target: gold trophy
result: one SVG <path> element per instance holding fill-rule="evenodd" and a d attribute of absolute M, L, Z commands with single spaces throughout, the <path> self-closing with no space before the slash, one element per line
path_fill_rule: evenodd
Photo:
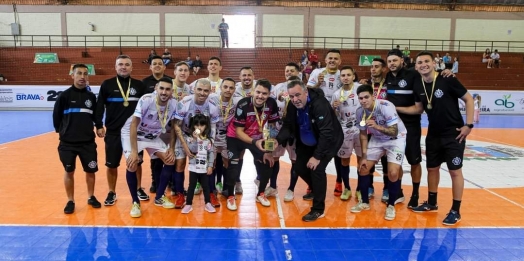
<path fill-rule="evenodd" d="M 269 125 L 270 124 L 266 124 L 264 128 L 263 133 L 264 142 L 263 146 L 266 151 L 271 151 L 271 152 L 275 150 L 275 139 L 271 137 L 271 131 Z"/>

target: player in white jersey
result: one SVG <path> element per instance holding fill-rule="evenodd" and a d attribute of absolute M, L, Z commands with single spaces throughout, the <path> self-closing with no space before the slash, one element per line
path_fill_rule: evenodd
<path fill-rule="evenodd" d="M 340 71 L 340 76 L 343 87 L 334 93 L 332 97 L 331 103 L 344 132 L 344 141 L 337 155 L 334 159 L 337 170 L 337 175 L 336 184 L 334 192 L 335 196 L 340 196 L 340 200 L 348 200 L 352 195 L 349 180 L 350 169 L 349 165 L 352 152 L 355 151 L 355 153 L 359 162 L 362 155 L 360 143 L 360 132 L 357 125 L 356 111 L 360 106 L 358 99 L 356 90 L 361 85 L 358 83 L 354 83 L 355 77 L 354 69 L 349 66 L 343 66 Z M 342 192 L 342 181 L 345 188 Z"/>
<path fill-rule="evenodd" d="M 166 128 L 168 123 L 172 118 L 177 106 L 177 101 L 172 98 L 173 86 L 170 78 L 165 77 L 160 79 L 155 88 L 156 92 L 141 97 L 132 116 L 126 122 L 121 130 L 121 136 L 124 154 L 126 158 L 127 168 L 126 176 L 133 203 L 130 215 L 135 218 L 141 216 L 140 202 L 136 188 L 137 184 L 137 179 L 136 172 L 139 159 L 138 152 L 145 150 L 148 152 L 151 158 L 160 158 L 164 163 L 155 199 L 155 205 L 163 206 L 165 208 L 174 208 L 173 204 L 164 194 L 165 189 L 173 171 L 175 158 L 173 148 L 174 140 L 171 140 L 169 145 L 163 142 L 159 136 L 166 132 Z"/>
<path fill-rule="evenodd" d="M 331 97 L 336 91 L 342 87 L 342 84 L 340 80 L 340 72 L 337 67 L 341 64 L 341 58 L 340 51 L 335 49 L 330 49 L 326 55 L 325 59 L 326 67 L 324 68 L 315 69 L 311 74 L 309 79 L 307 85 L 312 88 L 318 88 L 322 89 L 327 100 L 331 102 Z"/>
<path fill-rule="evenodd" d="M 190 91 L 190 87 L 186 82 L 190 74 L 190 69 L 189 65 L 185 62 L 182 61 L 175 64 L 175 68 L 174 73 L 175 77 L 173 80 L 173 97 L 178 101 L 182 100 L 185 96 L 189 95 Z"/>
<path fill-rule="evenodd" d="M 234 95 L 234 97 L 244 98 L 247 97 L 251 97 L 253 93 L 253 91 L 256 85 L 256 80 L 254 80 L 254 73 L 251 67 L 242 67 L 240 71 L 240 75 L 239 77 L 240 81 L 235 84 L 236 89 Z"/>
<path fill-rule="evenodd" d="M 227 129 L 229 124 L 234 117 L 236 105 L 241 98 L 234 98 L 233 96 L 235 89 L 235 81 L 231 78 L 224 78 L 220 87 L 221 91 L 219 95 L 214 94 L 210 95 L 209 99 L 214 99 L 216 104 L 218 104 L 220 111 L 220 118 L 216 125 L 216 132 L 214 145 L 216 154 L 215 161 L 215 169 L 213 174 L 209 176 L 209 183 L 211 194 L 211 204 L 216 207 L 220 207 L 220 204 L 216 198 L 216 194 L 213 192 L 223 193 L 223 188 L 227 180 L 224 174 L 224 179 L 222 179 L 223 174 L 227 173 L 228 161 L 227 141 L 226 140 Z"/>
<path fill-rule="evenodd" d="M 360 188 L 368 188 L 370 180 L 367 176 L 370 170 L 384 154 L 387 155 L 388 167 L 388 177 L 390 181 L 388 188 L 389 193 L 396 196 L 400 191 L 401 187 L 399 175 L 404 155 L 407 131 L 405 126 L 396 111 L 395 107 L 391 102 L 384 100 L 376 100 L 373 94 L 373 88 L 369 85 L 361 85 L 356 89 L 361 107 L 357 109 L 357 121 L 359 121 L 361 148 L 362 146 L 362 158 L 359 164 L 359 175 L 358 184 Z M 369 202 L 369 198 L 367 193 L 361 193 L 361 201 L 355 206 L 351 208 L 351 212 L 356 213 L 370 209 Z M 386 220 L 395 220 L 395 197 L 389 197 L 385 215 Z M 368 144 L 368 130 L 371 136 Z"/>
<path fill-rule="evenodd" d="M 293 140 L 283 146 L 279 145 L 273 152 L 274 161 L 273 170 L 269 185 L 266 189 L 265 192 L 266 197 L 275 196 L 277 193 L 277 184 L 276 184 L 280 168 L 280 164 L 279 160 L 282 155 L 283 157 L 286 151 L 287 151 L 292 164 L 290 172 L 290 184 L 286 192 L 284 199 L 284 201 L 289 202 L 294 199 L 294 190 L 299 176 L 295 173 L 294 169 L 296 158 L 295 145 Z M 277 133 L 281 129 L 283 120 L 285 116 L 285 112 L 290 101 L 288 93 L 287 85 L 290 81 L 301 80 L 298 76 L 299 72 L 299 66 L 295 63 L 288 63 L 285 68 L 285 74 L 286 82 L 279 83 L 274 87 L 270 93 L 270 97 L 274 98 L 278 104 L 279 115 L 281 118 L 275 125 Z"/>
<path fill-rule="evenodd" d="M 210 57 L 208 62 L 207 69 L 209 73 L 207 80 L 210 82 L 211 86 L 211 93 L 221 94 L 220 93 L 220 87 L 222 79 L 220 77 L 220 71 L 222 70 L 221 59 L 217 57 L 213 56 L 214 57 Z M 194 93 L 195 86 L 197 81 L 195 81 L 190 84 L 190 94 L 194 94 L 195 92 Z"/>
<path fill-rule="evenodd" d="M 214 139 L 216 131 L 216 124 L 219 120 L 219 108 L 213 99 L 208 99 L 211 91 L 211 85 L 208 79 L 202 78 L 196 81 L 195 94 L 187 96 L 178 103 L 176 112 L 174 117 L 175 119 L 174 130 L 173 135 L 176 135 L 175 155 L 176 159 L 175 182 L 175 192 L 178 197 L 175 203 L 175 208 L 181 208 L 184 204 L 185 201 L 183 193 L 184 189 L 184 172 L 186 164 L 186 156 L 191 158 L 195 156 L 190 152 L 186 142 L 186 136 L 191 136 L 189 129 L 189 125 L 191 117 L 197 114 L 202 114 L 211 118 L 211 139 Z"/>

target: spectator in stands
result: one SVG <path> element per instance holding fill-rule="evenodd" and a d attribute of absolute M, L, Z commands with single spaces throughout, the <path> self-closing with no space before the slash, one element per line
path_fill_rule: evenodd
<path fill-rule="evenodd" d="M 304 80 L 307 82 L 309 79 L 310 75 L 313 70 L 313 68 L 310 61 L 305 65 L 307 66 L 303 66 L 303 67 L 302 73 L 304 77 L 303 81 Z"/>
<path fill-rule="evenodd" d="M 482 63 L 486 63 L 488 64 L 488 68 L 490 68 L 491 60 L 491 52 L 489 48 L 487 48 L 483 54 Z"/>
<path fill-rule="evenodd" d="M 400 50 L 400 45 L 396 45 L 396 48 L 394 48 Z"/>
<path fill-rule="evenodd" d="M 315 50 L 312 49 L 310 52 L 309 57 L 308 55 L 308 60 L 313 69 L 318 68 L 319 64 L 318 66 L 319 59 L 318 61 L 318 56 L 319 55 L 315 54 Z"/>
<path fill-rule="evenodd" d="M 307 50 L 304 50 L 304 52 L 302 56 L 301 57 L 300 64 L 301 64 L 305 67 L 307 65 L 308 61 L 308 54 Z"/>
<path fill-rule="evenodd" d="M 218 29 L 220 33 L 222 45 L 222 48 L 226 47 L 227 49 L 228 47 L 228 33 L 229 27 L 227 23 L 225 23 L 225 19 L 223 17 L 222 19 L 222 23 L 219 24 Z"/>
<path fill-rule="evenodd" d="M 453 64 L 453 62 L 452 58 L 449 53 L 446 53 L 446 55 L 442 57 L 442 58 L 447 69 L 451 68 Z"/>
<path fill-rule="evenodd" d="M 440 73 L 441 72 L 446 69 L 445 63 L 444 63 L 442 58 L 440 58 L 435 67 L 435 70 Z"/>
<path fill-rule="evenodd" d="M 151 63 L 151 61 L 153 57 L 157 56 L 156 51 L 153 49 L 151 49 L 150 53 L 147 59 L 147 60 L 142 61 L 142 63 L 152 64 Z"/>
<path fill-rule="evenodd" d="M 196 76 L 201 68 L 202 68 L 203 64 L 202 66 L 202 61 L 200 60 L 200 56 L 198 55 L 196 55 L 195 62 L 194 60 L 192 65 L 193 67 L 193 74 Z"/>
<path fill-rule="evenodd" d="M 166 64 L 166 66 L 170 63 L 172 62 L 172 55 L 167 48 L 164 51 L 163 56 L 162 54 L 162 59 L 164 63 L 165 66 Z"/>
<path fill-rule="evenodd" d="M 405 48 L 402 52 L 405 65 L 407 66 L 410 62 L 410 51 L 408 47 L 405 47 Z"/>
<path fill-rule="evenodd" d="M 459 64 L 458 57 L 455 57 L 454 60 L 451 71 L 452 71 L 453 74 L 457 74 L 458 72 Z"/>
<path fill-rule="evenodd" d="M 434 59 L 436 64 L 438 64 L 440 60 L 441 58 L 442 60 L 442 58 L 439 53 L 437 53 Z"/>
<path fill-rule="evenodd" d="M 491 61 L 491 65 L 489 62 L 487 68 L 490 68 L 495 67 L 499 68 L 500 64 L 500 56 L 497 49 L 495 49 L 493 53 L 490 55 Z"/>
<path fill-rule="evenodd" d="M 189 67 L 190 69 L 193 68 L 193 61 L 192 61 L 190 56 L 188 56 L 185 62 Z"/>

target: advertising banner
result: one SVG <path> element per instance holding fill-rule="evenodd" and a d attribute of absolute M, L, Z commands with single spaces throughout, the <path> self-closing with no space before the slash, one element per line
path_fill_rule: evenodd
<path fill-rule="evenodd" d="M 12 85 L 0 85 L 0 108 L 48 108 L 52 109 L 59 94 L 71 86 L 34 86 Z M 90 86 L 91 91 L 98 95 L 99 86 Z"/>
<path fill-rule="evenodd" d="M 502 90 L 498 91 L 483 91 L 471 90 L 469 91 L 474 97 L 478 96 L 479 102 L 479 109 L 481 114 L 493 114 L 516 115 L 520 115 L 524 114 L 524 91 L 506 91 Z M 459 104 L 461 112 L 465 113 L 465 103 L 461 100 L 459 100 Z"/>

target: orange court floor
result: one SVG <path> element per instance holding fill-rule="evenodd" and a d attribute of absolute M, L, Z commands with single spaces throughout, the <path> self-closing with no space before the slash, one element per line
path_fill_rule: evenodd
<path fill-rule="evenodd" d="M 224 197 L 218 196 L 222 206 L 213 214 L 205 212 L 203 195 L 195 195 L 192 212 L 186 215 L 175 209 L 165 209 L 154 205 L 153 199 L 141 202 L 142 218 L 130 218 L 131 199 L 125 179 L 125 160 L 120 163 L 116 192 L 119 198 L 115 205 L 94 209 L 87 205 L 87 193 L 84 175 L 78 160 L 75 176 L 75 192 L 76 208 L 74 214 L 64 215 L 63 209 L 67 200 L 63 183 L 63 169 L 57 154 L 58 134 L 51 132 L 44 116 L 50 121 L 50 112 L 0 112 L 4 123 L 0 124 L 0 132 L 4 137 L 0 144 L 0 194 L 3 200 L 0 223 L 0 260 L 157 260 L 184 256 L 186 260 L 255 260 L 380 260 L 388 256 L 395 260 L 524 260 L 524 180 L 522 168 L 524 161 L 524 133 L 521 118 L 516 116 L 484 116 L 486 124 L 475 127 L 468 138 L 464 162 L 465 189 L 461 207 L 462 221 L 452 228 L 445 226 L 441 223 L 451 207 L 451 181 L 444 163 L 441 169 L 441 179 L 438 197 L 439 211 L 434 213 L 414 213 L 406 207 L 412 190 L 408 164 L 403 165 L 405 174 L 401 184 L 407 201 L 396 206 L 396 217 L 394 221 L 384 220 L 385 205 L 380 202 L 383 184 L 380 168 L 374 174 L 375 197 L 371 199 L 371 210 L 356 214 L 350 213 L 349 209 L 356 204 L 356 158 L 352 156 L 350 179 L 353 196 L 349 201 L 343 201 L 333 195 L 336 176 L 332 165 L 328 166 L 328 188 L 325 217 L 314 222 L 302 222 L 301 217 L 310 211 L 311 202 L 301 199 L 306 190 L 306 184 L 299 178 L 293 202 L 282 201 L 289 184 L 290 163 L 287 157 L 281 158 L 277 196 L 270 198 L 271 207 L 264 207 L 255 202 L 256 186 L 253 181 L 256 175 L 251 156 L 247 154 L 241 175 L 244 194 L 237 196 L 238 211 L 227 211 Z M 97 137 L 99 168 L 96 177 L 95 195 L 102 203 L 108 191 L 105 173 L 103 140 Z M 142 187 L 148 191 L 151 182 L 149 161 L 147 155 L 143 167 Z M 420 190 L 420 200 L 427 200 L 427 183 L 425 165 L 423 160 L 423 179 Z M 121 237 L 142 238 L 136 241 L 127 239 L 122 245 L 111 241 L 112 236 L 117 239 Z M 192 243 L 184 243 L 184 250 L 178 246 L 176 238 L 182 235 Z M 211 249 L 217 248 L 218 257 L 200 253 L 208 253 L 207 243 Z M 156 242 L 161 246 L 155 251 L 143 248 Z M 87 254 L 79 250 L 85 247 L 92 249 Z M 205 238 L 223 243 L 212 245 Z M 350 247 L 333 238 L 347 241 Z M 32 122 L 35 113 L 40 119 Z"/>

